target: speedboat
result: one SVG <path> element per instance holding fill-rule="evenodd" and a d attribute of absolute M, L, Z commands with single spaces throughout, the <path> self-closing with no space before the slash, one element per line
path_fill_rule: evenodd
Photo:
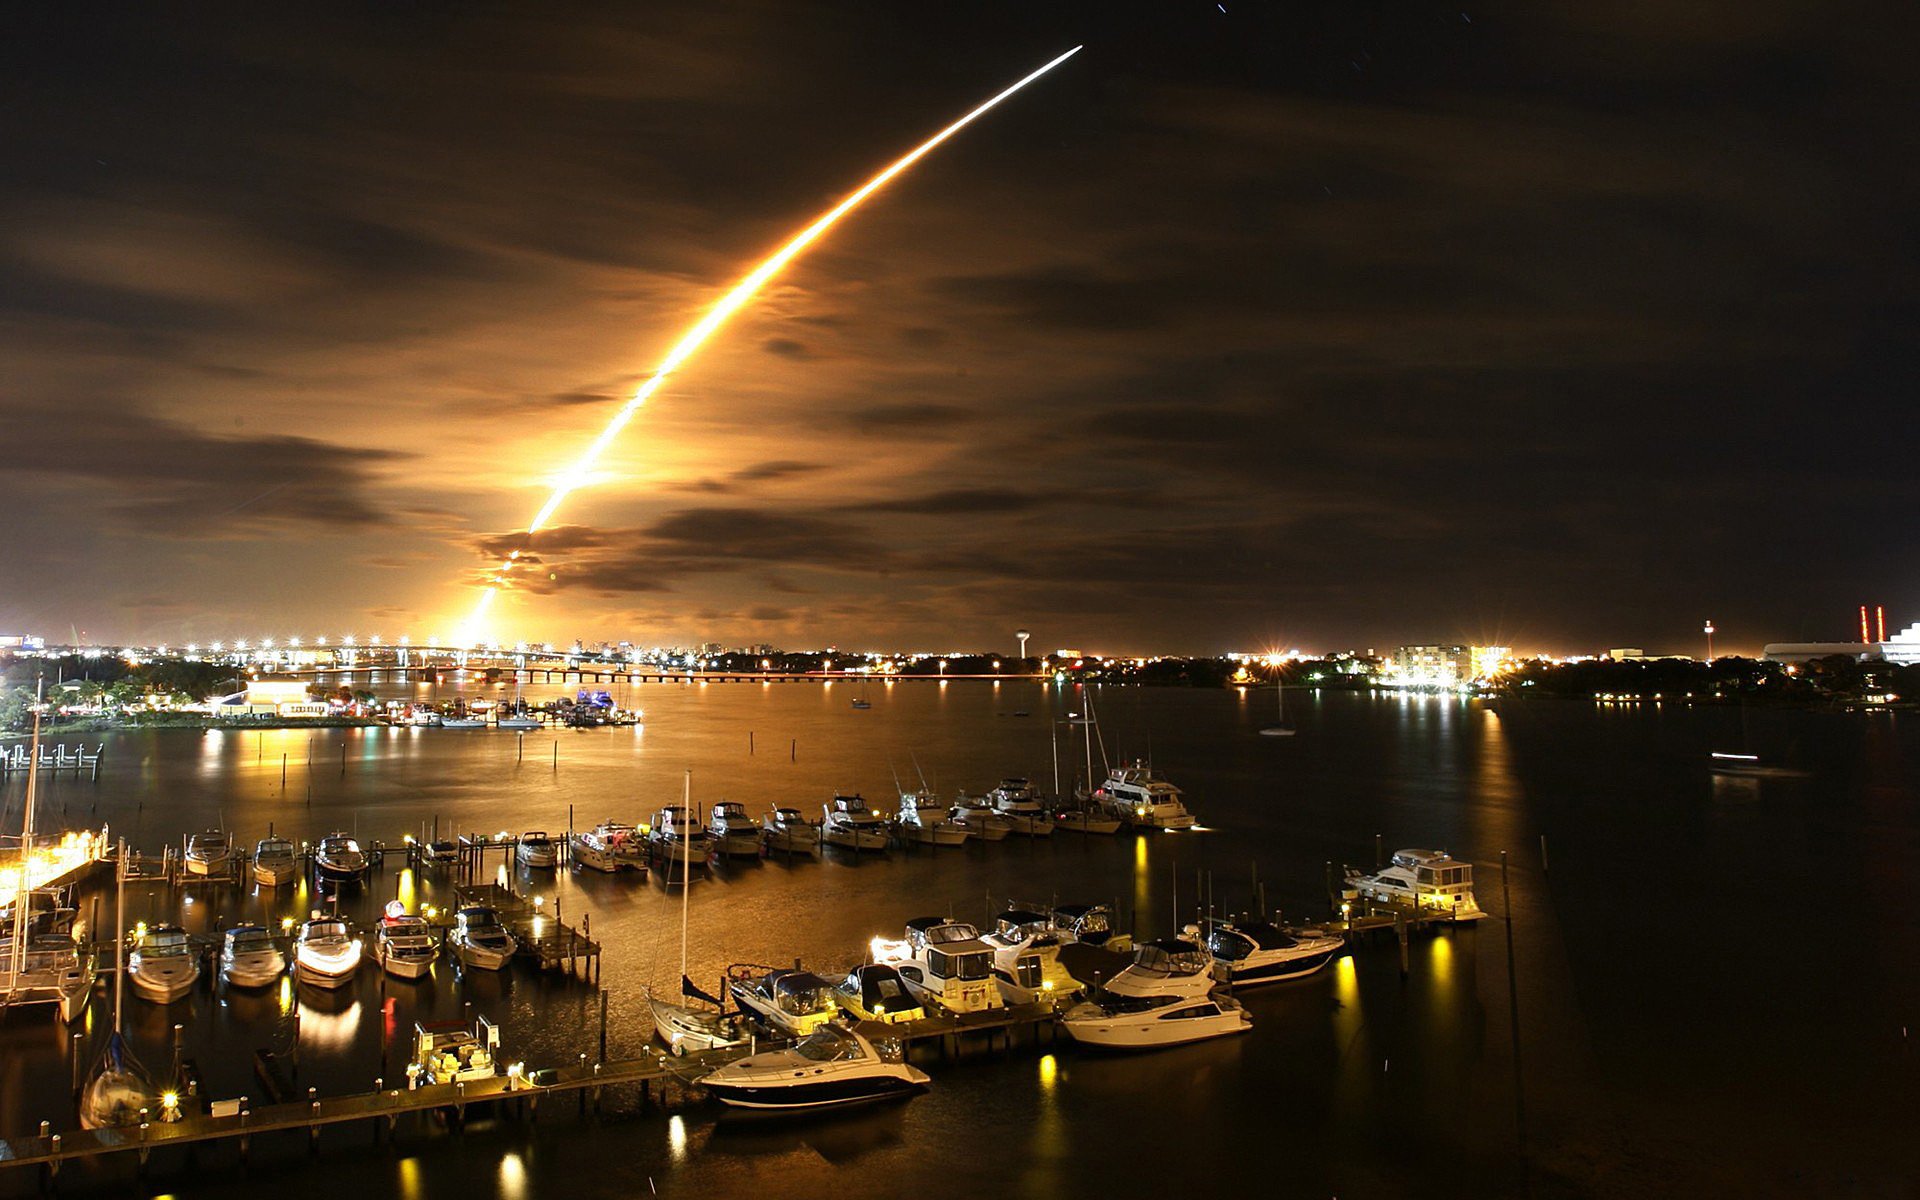
<path fill-rule="evenodd" d="M 894 965 L 885 963 L 869 963 L 854 967 L 835 989 L 835 999 L 841 1008 L 856 1018 L 887 1023 L 906 1023 L 926 1016 L 924 1007 L 915 997 Z"/>
<path fill-rule="evenodd" d="M 903 1062 L 896 1045 L 884 1053 L 857 1031 L 836 1026 L 823 1026 L 790 1049 L 755 1054 L 720 1067 L 697 1081 L 726 1105 L 753 1109 L 798 1111 L 843 1106 L 909 1095 L 925 1088 L 931 1080 L 925 1073 Z"/>
<path fill-rule="evenodd" d="M 1061 808 L 1053 813 L 1053 821 L 1056 829 L 1086 834 L 1114 834 L 1120 829 L 1122 822 L 1108 811 L 1088 803 L 1077 803 L 1069 807 Z"/>
<path fill-rule="evenodd" d="M 646 870 L 646 845 L 644 837 L 632 825 L 607 819 L 588 831 L 574 835 L 572 859 L 575 866 L 611 873 L 627 869 Z"/>
<path fill-rule="evenodd" d="M 805 1036 L 832 1019 L 838 1010 L 833 997 L 833 984 L 801 968 L 783 969 L 737 963 L 727 969 L 727 990 L 740 1008 L 773 1033 L 790 1036 Z"/>
<path fill-rule="evenodd" d="M 648 836 L 655 856 L 665 870 L 661 877 L 666 883 L 685 882 L 692 872 L 704 872 L 707 866 L 710 847 L 709 837 L 700 820 L 685 805 L 668 805 L 657 813 Z"/>
<path fill-rule="evenodd" d="M 982 1011 L 1005 1004 L 993 975 L 993 947 L 981 940 L 975 926 L 943 918 L 923 917 L 907 921 L 905 938 L 898 941 L 877 937 L 869 944 L 874 961 L 895 965 L 914 997 L 926 1006 L 954 1014 Z"/>
<path fill-rule="evenodd" d="M 368 860 L 355 839 L 343 832 L 335 832 L 323 837 L 314 852 L 314 868 L 321 880 L 335 884 L 360 883 L 368 868 Z"/>
<path fill-rule="evenodd" d="M 1052 818 L 1036 797 L 1032 785 L 1026 778 L 1005 778 L 987 794 L 987 799 L 995 811 L 1005 819 L 1013 832 L 1029 836 L 1049 836 L 1055 827 Z"/>
<path fill-rule="evenodd" d="M 1412 907 L 1419 912 L 1454 921 L 1477 921 L 1486 915 L 1478 905 L 1472 887 L 1472 867 L 1439 850 L 1403 849 L 1395 851 L 1388 866 L 1374 873 L 1348 870 L 1345 887 L 1346 896 Z"/>
<path fill-rule="evenodd" d="M 1008 1005 L 1015 1005 L 1062 999 L 1078 990 L 1080 984 L 1060 962 L 1059 949 L 1072 938 L 1057 928 L 1051 915 L 1037 910 L 1011 907 L 997 916 L 995 928 L 981 939 L 993 949 L 993 975 Z"/>
<path fill-rule="evenodd" d="M 224 831 L 211 830 L 189 835 L 183 853 L 183 864 L 188 875 L 203 877 L 218 877 L 228 875 L 232 867 L 233 846 L 230 836 Z"/>
<path fill-rule="evenodd" d="M 798 853 L 817 855 L 820 850 L 822 826 L 820 822 L 809 821 L 800 810 L 789 807 L 777 807 L 772 810 L 763 826 L 763 837 L 768 851 L 778 853 Z"/>
<path fill-rule="evenodd" d="M 727 1012 L 722 1001 L 699 990 L 683 974 L 680 988 L 685 1003 L 677 1003 L 655 995 L 649 989 L 647 996 L 656 1034 L 674 1054 L 681 1055 L 748 1044 L 752 1033 L 741 1011 Z"/>
<path fill-rule="evenodd" d="M 531 870 L 551 870 L 556 868 L 558 860 L 558 851 L 551 837 L 544 831 L 527 831 L 518 840 L 515 852 L 517 860 L 521 866 Z"/>
<path fill-rule="evenodd" d="M 1224 996 L 1203 995 L 1198 997 L 1164 996 L 1119 997 L 1108 996 L 1075 1004 L 1061 1019 L 1061 1025 L 1074 1040 L 1091 1045 L 1121 1049 L 1148 1049 L 1178 1045 L 1245 1032 L 1251 1027 L 1251 1017 L 1237 1002 Z"/>
<path fill-rule="evenodd" d="M 1343 939 L 1316 931 L 1288 930 L 1263 921 L 1211 924 L 1204 942 L 1214 961 L 1214 972 L 1221 982 L 1237 987 L 1297 978 L 1314 973 L 1336 957 L 1345 944 Z"/>
<path fill-rule="evenodd" d="M 994 808 L 991 802 L 984 796 L 970 796 L 961 791 L 949 814 L 949 820 L 975 838 L 985 841 L 997 841 L 1005 839 L 1012 830 L 1012 823 Z"/>
<path fill-rule="evenodd" d="M 230 987 L 259 988 L 271 986 L 286 975 L 287 959 L 271 932 L 262 925 L 247 923 L 228 929 L 224 935 L 220 961 L 220 973 Z"/>
<path fill-rule="evenodd" d="M 1197 821 L 1184 805 L 1180 789 L 1156 774 L 1150 766 L 1140 760 L 1131 765 L 1111 769 L 1105 783 L 1093 793 L 1093 800 L 1124 823 L 1140 829 L 1180 830 L 1193 828 Z"/>
<path fill-rule="evenodd" d="M 170 1003 L 186 997 L 200 977 L 200 963 L 186 932 L 177 925 L 161 924 L 146 929 L 138 935 L 126 961 L 127 978 L 137 995 L 156 1003 Z"/>
<path fill-rule="evenodd" d="M 758 857 L 761 852 L 761 827 L 748 813 L 740 802 L 722 801 L 715 804 L 711 811 L 710 834 L 714 847 L 722 854 L 743 857 Z"/>
<path fill-rule="evenodd" d="M 970 831 L 949 819 L 928 793 L 924 791 L 901 793 L 895 827 L 902 840 L 912 843 L 940 846 L 962 846 L 970 838 Z"/>
<path fill-rule="evenodd" d="M 350 983 L 362 961 L 363 945 L 344 918 L 316 913 L 303 923 L 295 941 L 295 976 L 298 981 L 324 988 L 337 988 Z"/>
<path fill-rule="evenodd" d="M 407 1068 L 410 1089 L 427 1085 L 467 1082 L 494 1077 L 497 1073 L 496 1053 L 499 1040 L 499 1028 L 482 1016 L 471 1033 L 456 1023 L 415 1024 L 414 1058 Z"/>
<path fill-rule="evenodd" d="M 449 937 L 457 959 L 465 967 L 486 970 L 501 970 L 506 968 L 518 948 L 518 943 L 492 907 L 476 905 L 460 909 L 456 915 L 456 924 Z"/>
<path fill-rule="evenodd" d="M 425 919 L 417 915 L 407 913 L 402 902 L 397 899 L 389 902 L 377 931 L 375 956 L 382 970 L 396 978 L 417 979 L 428 975 L 439 955 L 439 941 Z"/>
<path fill-rule="evenodd" d="M 825 818 L 821 836 L 824 843 L 858 851 L 865 850 L 885 851 L 889 842 L 886 827 L 877 810 L 871 808 L 861 796 L 836 795 L 823 809 Z"/>
<path fill-rule="evenodd" d="M 252 861 L 252 871 L 255 882 L 263 887 L 274 888 L 292 883 L 298 875 L 298 862 L 294 843 L 289 839 L 270 836 L 257 842 Z"/>

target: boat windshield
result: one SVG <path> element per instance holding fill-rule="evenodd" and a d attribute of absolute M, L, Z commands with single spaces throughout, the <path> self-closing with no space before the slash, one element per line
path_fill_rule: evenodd
<path fill-rule="evenodd" d="M 264 928 L 258 927 L 233 929 L 227 932 L 226 939 L 229 951 L 239 952 L 273 948 L 272 935 Z"/>
<path fill-rule="evenodd" d="M 929 927 L 926 932 L 926 938 L 930 943 L 939 944 L 977 940 L 979 936 L 977 929 L 971 925 L 955 922 Z"/>
<path fill-rule="evenodd" d="M 1164 974 L 1191 975 L 1207 969 L 1207 955 L 1196 946 L 1185 944 L 1178 947 L 1171 947 L 1161 944 L 1147 943 L 1136 948 L 1134 966 L 1145 972 Z"/>
<path fill-rule="evenodd" d="M 804 1058 L 818 1062 L 849 1061 L 861 1058 L 862 1054 L 857 1042 L 835 1030 L 821 1029 L 800 1042 L 795 1048 L 796 1052 Z"/>

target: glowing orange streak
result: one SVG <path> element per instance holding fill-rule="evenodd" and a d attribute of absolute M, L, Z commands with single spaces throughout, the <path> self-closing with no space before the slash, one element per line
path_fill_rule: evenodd
<path fill-rule="evenodd" d="M 603 453 L 667 377 L 692 357 L 709 338 L 787 264 L 875 192 L 934 149 L 1019 90 L 1077 53 L 1082 47 L 1076 46 L 1004 89 L 881 171 L 806 227 L 739 282 L 687 332 L 572 466 L 528 526 L 527 533 L 536 533 L 550 521 L 566 498 L 583 483 Z M 471 633 L 521 555 L 515 550 L 501 563 L 469 622 Z"/>

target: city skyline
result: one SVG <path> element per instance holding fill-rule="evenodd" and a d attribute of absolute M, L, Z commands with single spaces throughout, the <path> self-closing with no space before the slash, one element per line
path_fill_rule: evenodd
<path fill-rule="evenodd" d="M 1545 5 L 1514 13 L 1423 8 L 1367 20 L 1335 9 L 1208 5 L 1141 16 L 1087 8 L 825 18 L 776 6 L 650 14 L 584 10 L 561 16 L 255 14 L 216 24 L 130 9 L 113 23 L 55 10 L 30 14 L 7 54 L 24 98 L 6 116 L 16 151 L 0 179 L 8 271 L 1 495 L 15 514 L 0 629 L 154 645 L 326 630 L 452 630 L 536 503 L 689 322 L 795 227 L 965 107 L 1072 44 L 1087 50 L 897 183 L 781 277 L 636 419 L 593 481 L 531 549 L 545 567 L 501 606 L 496 639 L 1010 646 L 1012 629 L 1125 654 L 1449 640 L 1570 650 L 1634 644 L 1692 654 L 1710 617 L 1726 654 L 1777 640 L 1846 640 L 1857 603 L 1885 604 L 1904 626 L 1920 577 L 1896 514 L 1920 498 L 1911 469 L 1820 427 L 1827 406 L 1864 432 L 1898 427 L 1907 390 L 1911 181 L 1877 151 L 1912 87 L 1875 38 L 1783 5 L 1715 9 L 1711 19 Z M 1631 107 L 1617 99 L 1599 57 L 1638 63 Z"/>

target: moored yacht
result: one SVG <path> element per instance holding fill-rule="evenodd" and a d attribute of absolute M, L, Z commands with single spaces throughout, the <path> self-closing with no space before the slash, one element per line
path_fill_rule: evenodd
<path fill-rule="evenodd" d="M 657 862 L 661 869 L 660 878 L 667 883 L 684 882 L 692 875 L 703 873 L 707 869 L 710 843 L 707 832 L 700 820 L 689 807 L 682 805 L 668 805 L 657 813 L 648 836 Z"/>
<path fill-rule="evenodd" d="M 905 938 L 898 941 L 877 937 L 869 943 L 874 960 L 895 966 L 915 997 L 924 1005 L 949 1013 L 975 1012 L 1004 1006 L 1003 994 L 993 978 L 993 949 L 971 924 L 935 917 L 922 917 L 907 921 Z"/>
<path fill-rule="evenodd" d="M 835 1000 L 846 1012 L 859 1019 L 890 1023 L 905 1023 L 925 1017 L 925 1009 L 911 991 L 895 966 L 887 963 L 868 963 L 853 968 L 835 990 Z"/>
<path fill-rule="evenodd" d="M 572 861 L 575 866 L 611 873 L 629 869 L 645 871 L 647 866 L 646 839 L 634 826 L 607 819 L 588 831 L 575 834 L 572 850 Z"/>
<path fill-rule="evenodd" d="M 871 1102 L 911 1094 L 928 1086 L 929 1076 L 902 1061 L 897 1050 L 884 1054 L 858 1032 L 836 1026 L 823 1026 L 790 1049 L 755 1054 L 720 1067 L 697 1081 L 713 1095 L 729 1106 L 767 1110 L 807 1110 Z"/>
<path fill-rule="evenodd" d="M 721 854 L 740 857 L 758 857 L 761 852 L 761 825 L 749 815 L 743 804 L 733 801 L 720 801 L 711 808 L 709 831 L 714 848 Z"/>
<path fill-rule="evenodd" d="M 958 796 L 954 805 L 949 812 L 949 820 L 975 838 L 985 841 L 997 841 L 1005 839 L 1012 831 L 1012 823 L 994 808 L 986 796 L 970 796 L 963 791 Z"/>
<path fill-rule="evenodd" d="M 1069 938 L 1057 928 L 1050 914 L 1031 909 L 1011 908 L 997 915 L 995 928 L 981 938 L 993 951 L 993 975 L 1008 1005 L 1015 1005 L 1063 999 L 1079 989 L 1079 984 L 1060 962 L 1059 949 Z"/>
<path fill-rule="evenodd" d="M 397 899 L 388 903 L 376 935 L 375 957 L 384 972 L 400 979 L 418 979 L 428 975 L 439 955 L 439 939 L 423 917 L 406 912 L 403 902 Z"/>
<path fill-rule="evenodd" d="M 1237 1002 L 1222 995 L 1185 996 L 1104 997 L 1079 1002 L 1061 1017 L 1061 1026 L 1077 1042 L 1116 1049 L 1147 1049 L 1173 1046 L 1245 1032 L 1251 1028 L 1251 1017 Z"/>
<path fill-rule="evenodd" d="M 1214 961 L 1214 972 L 1221 982 L 1240 987 L 1301 977 L 1314 973 L 1336 957 L 1345 944 L 1342 938 L 1318 931 L 1288 930 L 1263 921 L 1244 921 L 1240 923 L 1218 923 L 1210 925 L 1204 942 Z"/>
<path fill-rule="evenodd" d="M 1129 999 L 1148 997 L 1204 997 L 1217 985 L 1212 973 L 1212 960 L 1208 952 L 1195 942 L 1184 938 L 1163 938 L 1140 943 L 1134 947 L 1132 962 L 1102 986 L 1102 996 Z"/>
<path fill-rule="evenodd" d="M 1083 801 L 1057 808 L 1052 815 L 1055 828 L 1075 833 L 1107 835 L 1117 833 L 1123 823 L 1109 811 L 1092 803 Z"/>
<path fill-rule="evenodd" d="M 833 996 L 834 988 L 829 982 L 801 968 L 783 969 L 737 963 L 727 969 L 727 990 L 738 1005 L 771 1032 L 789 1036 L 804 1036 L 829 1021 L 838 1010 Z"/>
<path fill-rule="evenodd" d="M 516 859 L 522 867 L 532 870 L 552 870 L 558 866 L 558 850 L 551 837 L 542 829 L 524 832 L 517 841 L 515 852 Z"/>
<path fill-rule="evenodd" d="M 219 877 L 231 874 L 234 849 L 230 835 L 221 830 L 210 830 L 190 835 L 185 842 L 182 861 L 188 875 L 201 877 Z"/>
<path fill-rule="evenodd" d="M 186 996 L 200 977 L 200 963 L 185 931 L 177 925 L 161 924 L 146 929 L 138 934 L 127 960 L 127 978 L 137 995 L 156 1003 L 171 1003 Z"/>
<path fill-rule="evenodd" d="M 314 864 L 316 873 L 323 881 L 336 884 L 359 883 L 364 878 L 369 866 L 367 857 L 354 838 L 343 832 L 334 832 L 323 837 L 314 852 Z"/>
<path fill-rule="evenodd" d="M 919 844 L 941 846 L 957 846 L 965 844 L 971 835 L 969 830 L 953 822 L 928 792 L 923 791 L 901 792 L 895 827 L 903 841 Z"/>
<path fill-rule="evenodd" d="M 246 923 L 229 929 L 224 933 L 220 962 L 220 974 L 230 987 L 259 988 L 271 986 L 285 976 L 287 967 L 286 956 L 269 930 L 258 924 Z"/>
<path fill-rule="evenodd" d="M 1012 832 L 1028 836 L 1048 836 L 1053 832 L 1054 822 L 1051 815 L 1039 801 L 1029 779 L 1009 777 L 1001 780 L 986 796 L 993 809 L 1008 823 Z"/>
<path fill-rule="evenodd" d="M 298 875 L 298 863 L 294 842 L 285 838 L 270 836 L 256 843 L 251 866 L 253 877 L 256 883 L 263 887 L 274 888 L 292 883 Z"/>
<path fill-rule="evenodd" d="M 849 795 L 835 795 L 830 803 L 824 806 L 824 822 L 821 833 L 822 841 L 826 844 L 859 851 L 868 850 L 884 851 L 889 843 L 886 827 L 880 815 L 859 794 Z"/>
<path fill-rule="evenodd" d="M 475 904 L 457 911 L 455 927 L 448 936 L 459 964 L 465 967 L 486 970 L 504 970 L 519 947 L 517 942 L 493 908 Z"/>
<path fill-rule="evenodd" d="M 1193 828 L 1197 821 L 1184 805 L 1181 790 L 1155 773 L 1152 767 L 1137 760 L 1133 765 L 1111 769 L 1105 783 L 1093 793 L 1093 800 L 1125 824 L 1142 829 L 1182 830 Z"/>
<path fill-rule="evenodd" d="M 1454 921 L 1477 921 L 1486 915 L 1478 905 L 1472 887 L 1472 865 L 1454 859 L 1443 850 L 1403 849 L 1395 851 L 1389 865 L 1373 874 L 1349 869 L 1345 887 L 1347 896 L 1404 905 Z"/>
<path fill-rule="evenodd" d="M 1133 948 L 1131 935 L 1118 932 L 1113 925 L 1113 910 L 1106 904 L 1076 904 L 1054 905 L 1050 914 L 1053 924 L 1065 940 L 1097 947 L 1116 953 L 1127 953 Z"/>
<path fill-rule="evenodd" d="M 350 983 L 362 961 L 363 947 L 361 940 L 353 935 L 349 924 L 343 917 L 315 914 L 301 926 L 294 943 L 295 978 L 300 982 L 324 988 L 337 988 Z"/>
<path fill-rule="evenodd" d="M 763 828 L 764 843 L 769 852 L 785 854 L 794 853 L 817 855 L 820 850 L 822 823 L 810 820 L 799 810 L 791 807 L 777 807 L 771 810 Z"/>

